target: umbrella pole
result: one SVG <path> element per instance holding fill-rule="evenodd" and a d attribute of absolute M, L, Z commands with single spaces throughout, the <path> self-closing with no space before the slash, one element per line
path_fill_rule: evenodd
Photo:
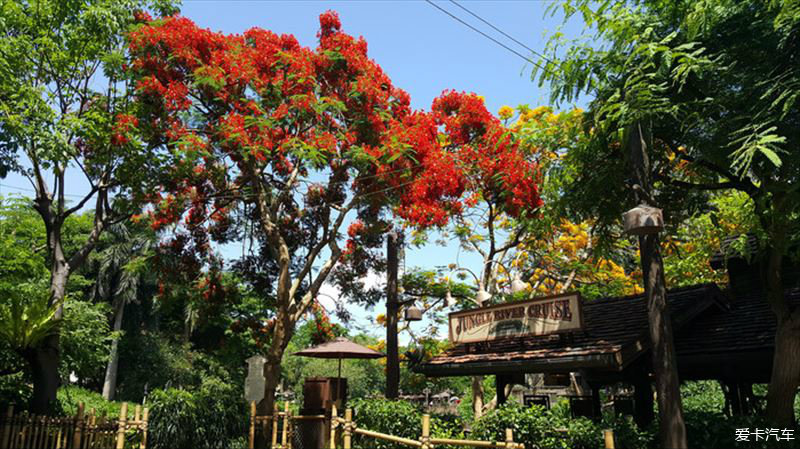
<path fill-rule="evenodd" d="M 339 357 L 338 362 L 338 378 L 341 378 L 341 373 L 342 359 L 343 358 Z"/>

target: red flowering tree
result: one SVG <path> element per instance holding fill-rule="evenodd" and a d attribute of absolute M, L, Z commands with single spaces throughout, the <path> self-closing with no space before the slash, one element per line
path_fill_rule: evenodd
<path fill-rule="evenodd" d="M 401 186 L 417 185 L 420 174 L 435 166 L 458 175 L 446 152 L 438 145 L 436 122 L 427 114 L 410 111 L 408 94 L 394 87 L 378 65 L 367 57 L 365 41 L 342 33 L 336 13 L 322 14 L 318 49 L 302 48 L 292 36 L 275 34 L 261 29 L 250 29 L 242 35 L 225 35 L 198 28 L 189 19 L 174 17 L 152 22 L 131 33 L 129 43 L 140 111 L 139 125 L 151 143 L 168 149 L 172 167 L 162 194 L 154 196 L 149 218 L 156 229 L 183 221 L 194 251 L 208 256 L 211 240 L 224 241 L 242 237 L 231 234 L 231 223 L 253 222 L 262 257 L 246 262 L 251 272 L 263 269 L 273 273 L 262 294 L 274 302 L 275 314 L 266 351 L 267 392 L 262 407 L 270 410 L 279 374 L 281 357 L 299 319 L 314 302 L 319 289 L 341 257 L 357 251 L 352 244 L 342 249 L 339 238 L 345 224 L 356 216 L 371 227 L 381 222 L 382 211 L 390 198 L 403 196 Z M 421 203 L 423 216 L 434 218 L 457 206 L 463 187 L 456 181 L 418 193 L 413 202 Z M 417 204 L 398 200 L 401 210 L 409 212 Z"/>
<path fill-rule="evenodd" d="M 336 13 L 321 14 L 318 48 L 303 48 L 293 37 L 255 28 L 240 35 L 226 35 L 202 29 L 186 18 L 173 17 L 151 22 L 130 34 L 131 69 L 135 75 L 140 115 L 138 124 L 150 143 L 167 148 L 172 167 L 162 194 L 155 196 L 149 218 L 156 229 L 182 221 L 195 252 L 210 255 L 210 243 L 246 238 L 248 226 L 252 223 L 257 255 L 243 258 L 240 264 L 274 309 L 265 356 L 266 395 L 260 409 L 271 410 L 282 356 L 298 321 L 314 304 L 320 288 L 340 261 L 362 273 L 368 266 L 369 250 L 389 225 L 391 210 L 417 227 L 442 226 L 469 203 L 477 185 L 494 186 L 491 196 L 510 210 L 522 206 L 521 201 L 538 201 L 534 177 L 517 176 L 514 145 L 474 96 L 450 93 L 437 100 L 431 113 L 410 110 L 408 94 L 394 86 L 380 67 L 367 56 L 367 43 L 343 33 Z M 517 194 L 508 194 L 518 182 L 527 185 Z M 347 242 L 341 246 L 345 224 L 349 223 Z"/>

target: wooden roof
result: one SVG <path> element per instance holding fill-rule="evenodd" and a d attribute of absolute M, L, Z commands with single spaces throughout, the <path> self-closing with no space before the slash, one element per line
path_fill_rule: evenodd
<path fill-rule="evenodd" d="M 443 376 L 489 374 L 508 372 L 559 372 L 582 369 L 618 372 L 622 370 L 649 348 L 647 309 L 643 295 L 600 299 L 583 302 L 584 330 L 567 335 L 563 334 L 539 337 L 510 337 L 483 343 L 463 344 L 454 347 L 426 363 L 416 367 L 415 371 L 434 376 Z M 680 330 L 710 309 L 722 311 L 730 307 L 726 297 L 715 284 L 702 284 L 683 288 L 670 290 L 667 295 L 674 328 Z"/>

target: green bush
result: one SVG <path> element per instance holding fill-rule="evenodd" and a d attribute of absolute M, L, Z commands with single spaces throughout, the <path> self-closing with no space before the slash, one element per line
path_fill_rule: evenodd
<path fill-rule="evenodd" d="M 176 388 L 153 391 L 150 404 L 149 447 L 153 449 L 169 448 L 174 449 L 212 449 L 228 447 L 237 443 L 231 440 L 240 440 L 242 435 L 246 435 L 247 424 L 249 417 L 246 404 L 242 398 L 240 389 L 215 377 L 208 377 L 203 380 L 199 388 L 192 391 Z"/>
<path fill-rule="evenodd" d="M 471 438 L 482 440 L 505 440 L 505 428 L 513 429 L 514 441 L 524 443 L 527 448 L 538 448 L 547 449 L 551 448 L 592 449 L 604 447 L 603 429 L 614 428 L 617 448 L 647 448 L 651 443 L 653 436 L 650 432 L 640 430 L 628 419 L 607 417 L 600 421 L 593 421 L 587 418 L 570 419 L 567 403 L 561 402 L 549 410 L 538 407 L 524 407 L 516 403 L 508 403 L 484 415 L 473 425 Z"/>
<path fill-rule="evenodd" d="M 199 353 L 192 351 L 189 344 L 175 342 L 168 338 L 156 333 L 126 333 L 120 341 L 120 359 L 117 395 L 126 399 L 140 401 L 147 391 L 158 389 L 179 388 L 192 386 L 201 383 L 193 364 L 194 360 L 200 357 Z"/>
<path fill-rule="evenodd" d="M 71 416 L 76 413 L 80 403 L 84 404 L 84 409 L 87 414 L 94 408 L 96 416 L 105 416 L 111 418 L 118 418 L 120 413 L 121 403 L 105 400 L 100 393 L 88 390 L 77 386 L 68 385 L 60 388 L 57 393 L 58 402 L 62 413 L 66 415 Z M 128 414 L 132 416 L 133 409 L 131 405 Z"/>
<path fill-rule="evenodd" d="M 354 420 L 359 428 L 411 439 L 419 439 L 422 433 L 422 418 L 423 412 L 415 405 L 409 402 L 401 400 L 373 399 L 357 399 L 350 402 L 349 406 L 354 410 Z M 443 438 L 463 438 L 463 423 L 460 417 L 456 415 L 431 415 L 431 436 Z M 373 438 L 356 435 L 353 440 L 354 449 L 389 449 L 397 447 L 396 443 L 384 441 Z"/>
<path fill-rule="evenodd" d="M 794 440 L 788 441 L 775 441 L 773 437 L 768 441 L 755 441 L 755 437 L 751 436 L 749 441 L 735 442 L 736 429 L 748 429 L 752 432 L 756 429 L 770 429 L 776 427 L 767 422 L 763 417 L 751 416 L 738 416 L 728 417 L 719 412 L 691 409 L 685 411 L 685 418 L 689 447 L 716 449 L 737 448 L 757 449 L 766 448 L 774 448 L 795 449 L 800 448 L 800 443 L 797 439 L 800 434 L 800 429 L 794 429 Z"/>
<path fill-rule="evenodd" d="M 64 318 L 60 332 L 61 358 L 59 370 L 62 379 L 68 379 L 72 372 L 76 375 L 81 386 L 102 386 L 109 353 L 112 334 L 109 326 L 107 317 L 110 307 L 104 303 L 94 304 L 90 302 L 74 299 L 70 299 L 65 302 Z"/>
<path fill-rule="evenodd" d="M 398 400 L 374 399 L 357 399 L 350 402 L 349 406 L 354 410 L 354 420 L 360 428 L 407 438 L 416 439 L 421 435 L 421 412 L 412 404 L 406 401 Z M 356 449 L 390 449 L 396 447 L 396 444 L 358 435 L 354 439 L 353 444 Z"/>

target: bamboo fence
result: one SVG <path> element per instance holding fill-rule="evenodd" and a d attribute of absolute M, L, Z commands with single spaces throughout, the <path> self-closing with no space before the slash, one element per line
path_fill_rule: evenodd
<path fill-rule="evenodd" d="M 336 449 L 336 430 L 338 426 L 342 428 L 343 449 L 352 449 L 352 435 L 358 434 L 423 449 L 432 449 L 438 445 L 452 445 L 499 449 L 525 449 L 524 444 L 513 441 L 513 433 L 511 429 L 505 429 L 505 441 L 499 442 L 492 442 L 473 440 L 465 440 L 430 437 L 430 415 L 425 413 L 422 417 L 422 435 L 418 440 L 405 438 L 373 431 L 358 428 L 352 417 L 352 409 L 346 408 L 344 418 L 338 417 L 335 406 L 332 411 L 329 449 Z"/>
<path fill-rule="evenodd" d="M 251 402 L 250 407 L 249 449 L 253 449 L 255 445 L 256 431 L 259 426 L 262 428 L 262 434 L 267 435 L 267 427 L 271 427 L 271 449 L 291 449 L 292 445 L 292 434 L 293 430 L 292 421 L 302 417 L 293 416 L 289 406 L 289 402 L 284 402 L 284 410 L 280 412 L 278 403 L 274 403 L 274 409 L 272 415 L 257 416 L 256 407 L 256 402 Z M 279 429 L 281 430 L 279 439 Z"/>
<path fill-rule="evenodd" d="M 328 449 L 352 449 L 352 439 L 356 434 L 422 449 L 433 449 L 437 446 L 453 446 L 495 449 L 525 449 L 524 443 L 514 442 L 512 429 L 505 429 L 505 441 L 493 441 L 467 440 L 430 437 L 430 415 L 426 414 L 422 415 L 422 434 L 419 439 L 411 439 L 359 428 L 353 419 L 352 409 L 346 408 L 343 418 L 337 415 L 337 408 L 332 406 Z M 293 415 L 289 408 L 289 402 L 284 403 L 283 411 L 279 410 L 279 405 L 275 403 L 272 415 L 256 416 L 256 402 L 251 402 L 251 414 L 249 434 L 249 448 L 254 449 L 255 445 L 256 433 L 259 427 L 262 434 L 266 436 L 271 427 L 270 449 L 292 449 L 294 426 L 294 421 L 309 419 L 325 419 L 325 415 Z M 603 436 L 605 449 L 615 449 L 615 440 L 613 430 L 609 429 L 603 431 Z"/>
<path fill-rule="evenodd" d="M 124 449 L 128 443 L 127 447 L 145 448 L 147 443 L 147 426 L 149 410 L 136 404 L 133 420 L 128 420 L 128 403 L 122 403 L 119 418 L 114 420 L 101 416 L 97 417 L 94 408 L 88 414 L 84 414 L 84 404 L 80 403 L 75 417 L 53 417 L 30 415 L 25 412 L 15 415 L 13 406 L 8 407 L 5 414 L 0 419 L 0 449 Z"/>

